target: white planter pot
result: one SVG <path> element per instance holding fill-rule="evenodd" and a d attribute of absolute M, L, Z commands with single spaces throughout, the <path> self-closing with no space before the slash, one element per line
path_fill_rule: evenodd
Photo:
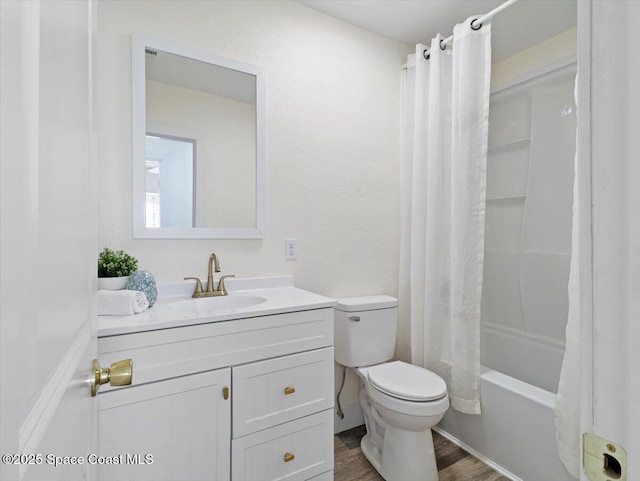
<path fill-rule="evenodd" d="M 129 276 L 125 276 L 121 277 L 114 277 L 98 278 L 98 289 L 103 290 L 121 290 L 125 288 L 128 280 L 129 280 Z"/>

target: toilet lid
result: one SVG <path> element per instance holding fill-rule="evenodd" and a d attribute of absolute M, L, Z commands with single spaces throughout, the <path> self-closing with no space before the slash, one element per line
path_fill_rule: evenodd
<path fill-rule="evenodd" d="M 447 392 L 447 388 L 444 380 L 434 373 L 426 369 L 399 361 L 396 361 L 374 366 L 368 369 L 368 378 L 372 386 L 378 390 L 397 398 L 412 401 L 431 401 L 439 399 L 445 396 Z"/>

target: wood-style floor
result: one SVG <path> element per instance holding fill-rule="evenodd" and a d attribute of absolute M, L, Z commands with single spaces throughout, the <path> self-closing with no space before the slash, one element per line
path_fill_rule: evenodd
<path fill-rule="evenodd" d="M 510 481 L 508 479 L 437 433 L 433 432 L 436 457 L 440 481 Z M 334 481 L 384 481 L 383 479 L 366 459 L 360 449 L 360 441 L 366 432 L 364 425 L 335 435 L 334 440 L 335 464 Z"/>

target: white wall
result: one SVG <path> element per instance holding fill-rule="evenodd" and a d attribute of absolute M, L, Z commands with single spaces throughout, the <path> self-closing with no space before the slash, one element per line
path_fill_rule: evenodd
<path fill-rule="evenodd" d="M 153 272 L 159 281 L 174 281 L 188 275 L 204 276 L 209 252 L 218 252 L 224 273 L 245 276 L 294 273 L 298 286 L 332 297 L 397 292 L 398 180 L 400 70 L 409 47 L 348 25 L 292 2 L 204 2 L 100 1 L 99 6 L 99 87 L 102 92 L 99 165 L 100 199 L 99 235 L 101 245 L 126 250 L 140 259 L 140 267 Z M 265 67 L 267 80 L 267 226 L 264 240 L 133 240 L 131 233 L 131 139 L 130 34 L 134 30 Z M 298 239 L 298 261 L 284 262 L 284 238 Z"/>

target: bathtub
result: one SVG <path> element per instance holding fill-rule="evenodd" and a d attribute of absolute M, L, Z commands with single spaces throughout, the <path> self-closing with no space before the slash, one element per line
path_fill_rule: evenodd
<path fill-rule="evenodd" d="M 566 470 L 557 455 L 553 419 L 554 394 L 496 371 L 484 369 L 481 379 L 481 403 L 482 415 L 466 415 L 450 409 L 435 430 L 513 480 L 531 481 L 576 481 Z"/>

